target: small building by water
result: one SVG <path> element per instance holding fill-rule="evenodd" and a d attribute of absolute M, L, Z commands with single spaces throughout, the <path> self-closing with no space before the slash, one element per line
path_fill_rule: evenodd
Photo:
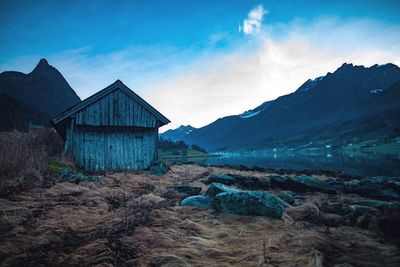
<path fill-rule="evenodd" d="M 109 86 L 66 110 L 50 121 L 65 143 L 65 152 L 74 158 L 77 167 L 87 170 L 96 171 L 106 171 L 137 170 L 149 167 L 151 162 L 157 158 L 158 128 L 171 122 L 158 111 L 135 93 L 119 80 Z"/>

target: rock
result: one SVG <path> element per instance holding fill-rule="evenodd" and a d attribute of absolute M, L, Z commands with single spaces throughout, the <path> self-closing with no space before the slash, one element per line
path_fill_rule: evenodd
<path fill-rule="evenodd" d="M 246 188 L 248 189 L 265 190 L 270 189 L 271 185 L 271 180 L 270 178 L 266 176 L 262 177 L 256 177 L 240 175 L 236 175 L 234 176 L 235 180 L 235 184 L 236 184 L 240 187 Z"/>
<path fill-rule="evenodd" d="M 294 186 L 301 188 L 305 191 L 315 191 L 336 194 L 337 192 L 327 184 L 320 181 L 313 177 L 304 175 L 299 175 L 301 176 L 294 176 L 289 178 L 289 180 L 294 182 Z"/>
<path fill-rule="evenodd" d="M 382 184 L 386 183 L 390 181 L 390 178 L 385 176 L 375 176 L 370 178 L 371 182 L 378 184 Z"/>
<path fill-rule="evenodd" d="M 361 216 L 366 214 L 370 214 L 375 215 L 380 212 L 375 208 L 370 206 L 353 205 L 349 205 L 349 206 L 352 216 L 356 217 Z"/>
<path fill-rule="evenodd" d="M 400 192 L 400 182 L 396 181 L 388 181 L 388 182 L 384 184 L 384 187 L 392 190 L 396 192 Z"/>
<path fill-rule="evenodd" d="M 181 206 L 193 206 L 208 209 L 206 208 L 211 208 L 213 204 L 213 199 L 207 196 L 199 195 L 195 196 L 190 196 L 182 200 L 180 203 Z"/>
<path fill-rule="evenodd" d="M 386 177 L 379 176 L 375 177 L 358 180 L 352 180 L 344 183 L 343 190 L 344 193 L 353 193 L 365 197 L 374 199 L 385 200 L 400 200 L 400 194 L 398 193 L 400 189 L 400 184 L 396 180 L 396 178 L 392 178 Z"/>
<path fill-rule="evenodd" d="M 212 183 L 209 187 L 207 191 L 206 195 L 212 198 L 214 198 L 217 194 L 227 192 L 235 192 L 239 191 L 239 190 L 225 185 L 220 183 Z"/>
<path fill-rule="evenodd" d="M 334 193 L 339 192 L 341 192 L 343 188 L 344 184 L 344 182 L 343 181 L 336 178 L 331 177 L 327 177 L 323 182 L 324 185 L 331 189 L 337 191 Z"/>
<path fill-rule="evenodd" d="M 271 178 L 267 176 L 263 176 L 258 178 L 259 186 L 258 188 L 266 190 L 266 189 L 270 189 L 271 187 Z"/>
<path fill-rule="evenodd" d="M 346 212 L 342 215 L 347 221 L 347 225 L 355 226 L 361 228 L 368 229 L 372 227 L 376 227 L 374 225 L 376 222 L 376 218 L 379 217 L 379 210 L 376 208 L 371 207 L 367 206 L 353 205 L 345 205 L 342 209 Z"/>
<path fill-rule="evenodd" d="M 295 199 L 293 195 L 294 194 L 292 194 L 288 191 L 282 191 L 278 193 L 275 195 L 287 203 L 291 205 L 293 205 L 295 203 Z"/>
<path fill-rule="evenodd" d="M 271 194 L 263 192 L 255 191 L 230 191 L 226 192 L 220 193 L 215 196 L 214 203 L 215 209 L 220 212 L 227 213 L 232 213 L 242 215 L 256 215 L 265 216 L 273 218 L 281 218 L 284 210 L 284 206 L 281 199 Z"/>
<path fill-rule="evenodd" d="M 349 187 L 355 188 L 359 186 L 360 185 L 360 181 L 358 180 L 352 180 L 344 182 L 344 186 Z"/>
<path fill-rule="evenodd" d="M 227 185 L 231 185 L 235 183 L 236 182 L 234 177 L 228 174 L 214 174 L 210 176 L 207 181 L 207 184 L 216 183 L 221 183 Z"/>
<path fill-rule="evenodd" d="M 352 193 L 368 198 L 383 200 L 400 200 L 400 194 L 390 189 L 384 188 L 377 184 L 369 183 L 361 183 L 361 182 L 356 186 L 353 184 L 344 183 L 343 193 Z"/>
<path fill-rule="evenodd" d="M 261 189 L 263 190 L 270 189 L 271 185 L 271 180 L 268 176 L 262 177 L 258 177 L 248 176 L 237 174 L 239 175 L 221 174 L 214 174 L 209 177 L 207 181 L 205 181 L 206 184 L 215 183 L 215 182 L 227 185 L 236 185 L 239 187 L 249 189 L 254 189 L 258 190 Z"/>
<path fill-rule="evenodd" d="M 270 179 L 270 183 L 271 187 L 275 188 L 279 188 L 282 185 L 288 181 L 288 177 L 287 176 L 277 175 L 271 175 L 273 176 L 269 176 Z"/>
<path fill-rule="evenodd" d="M 273 175 L 275 176 L 270 176 L 271 180 L 271 185 L 273 188 L 277 188 L 299 192 L 321 192 L 325 193 L 336 194 L 338 190 L 332 187 L 329 183 L 332 183 L 332 181 L 325 183 L 320 181 L 315 178 L 305 175 L 295 176 L 291 177 L 289 176 Z"/>
<path fill-rule="evenodd" d="M 173 185 L 169 187 L 173 189 L 177 192 L 183 194 L 192 195 L 196 195 L 200 194 L 200 193 L 202 189 L 201 187 L 197 187 L 189 185 L 181 184 L 183 185 Z"/>
<path fill-rule="evenodd" d="M 397 204 L 391 202 L 378 200 L 364 199 L 366 200 L 362 200 L 353 202 L 354 204 L 362 206 L 366 206 L 380 209 L 381 208 L 394 206 Z"/>
<path fill-rule="evenodd" d="M 306 221 L 317 222 L 319 219 L 320 215 L 320 211 L 318 207 L 314 204 L 310 204 L 306 203 L 299 206 L 287 208 L 285 211 L 291 217 L 296 221 Z"/>

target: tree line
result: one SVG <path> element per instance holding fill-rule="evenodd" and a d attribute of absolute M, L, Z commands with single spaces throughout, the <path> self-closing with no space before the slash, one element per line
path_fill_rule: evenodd
<path fill-rule="evenodd" d="M 175 142 L 167 139 L 159 138 L 158 143 L 158 147 L 159 149 L 170 150 L 186 150 L 190 148 L 190 149 L 205 153 L 207 153 L 207 151 L 203 148 L 198 145 L 194 144 L 193 144 L 190 146 L 185 143 L 186 142 L 181 141 L 177 141 Z"/>

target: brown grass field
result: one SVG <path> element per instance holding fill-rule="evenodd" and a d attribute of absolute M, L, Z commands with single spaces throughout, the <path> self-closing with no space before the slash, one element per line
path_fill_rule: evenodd
<path fill-rule="evenodd" d="M 174 184 L 188 184 L 202 187 L 202 194 L 208 189 L 202 181 L 214 173 L 233 173 L 257 177 L 273 174 L 260 171 L 245 171 L 229 168 L 192 165 L 174 165 L 164 176 L 155 176 L 146 171 L 134 173 L 104 173 L 99 181 L 75 183 L 58 181 L 51 178 L 42 165 L 33 165 L 26 170 L 11 173 L 16 177 L 32 177 L 11 188 L 7 186 L 0 199 L 0 266 L 334 266 L 338 267 L 359 266 L 399 266 L 400 254 L 395 242 L 383 234 L 378 227 L 379 221 L 386 212 L 370 208 L 370 214 L 357 217 L 353 214 L 335 214 L 327 208 L 348 203 L 358 196 L 352 195 L 329 195 L 318 193 L 304 193 L 299 195 L 294 206 L 286 208 L 283 220 L 257 216 L 245 216 L 218 213 L 213 210 L 179 206 L 179 201 L 185 196 L 168 187 Z M 389 211 L 390 216 L 399 216 L 399 209 Z M 6 182 L 6 168 L 3 168 L 2 185 Z M 41 153 L 47 148 L 41 147 L 37 151 Z M 318 174 L 318 178 L 323 179 L 324 175 Z"/>
<path fill-rule="evenodd" d="M 266 174 L 192 165 L 174 165 L 166 175 L 160 177 L 145 173 L 107 173 L 101 181 L 78 185 L 67 182 L 49 184 L 44 187 L 30 188 L 19 194 L 0 199 L 1 215 L 1 225 L 0 256 L 2 266 L 34 265 L 79 266 L 77 265 L 118 266 L 136 265 L 141 266 L 343 266 L 398 266 L 400 259 L 398 248 L 393 244 L 387 241 L 376 231 L 343 225 L 334 227 L 310 222 L 311 217 L 323 216 L 318 207 L 325 201 L 335 201 L 322 194 L 305 195 L 303 202 L 309 206 L 294 207 L 287 209 L 287 213 L 282 220 L 256 216 L 243 216 L 218 213 L 214 211 L 191 207 L 182 207 L 177 204 L 183 196 L 168 188 L 169 185 L 182 182 L 202 186 L 205 191 L 207 187 L 198 181 L 212 173 L 233 172 L 256 176 Z"/>

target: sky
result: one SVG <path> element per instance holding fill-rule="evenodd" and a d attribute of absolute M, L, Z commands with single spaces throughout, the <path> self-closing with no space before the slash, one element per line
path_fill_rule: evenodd
<path fill-rule="evenodd" d="M 48 62 L 59 70 L 79 96 L 84 99 L 119 79 L 172 121 L 169 125 L 160 128 L 161 132 L 181 125 L 204 126 L 224 116 L 238 114 L 255 107 L 264 102 L 292 92 L 308 79 L 312 79 L 334 71 L 345 62 L 367 66 L 391 62 L 400 66 L 400 1 L 380 0 L 315 1 L 285 0 L 255 1 L 251 0 L 207 1 L 174 0 L 114 1 L 65 1 L 58 0 L 46 1 L 0 0 L 0 71 L 13 70 L 29 73 L 41 58 L 47 58 Z"/>

